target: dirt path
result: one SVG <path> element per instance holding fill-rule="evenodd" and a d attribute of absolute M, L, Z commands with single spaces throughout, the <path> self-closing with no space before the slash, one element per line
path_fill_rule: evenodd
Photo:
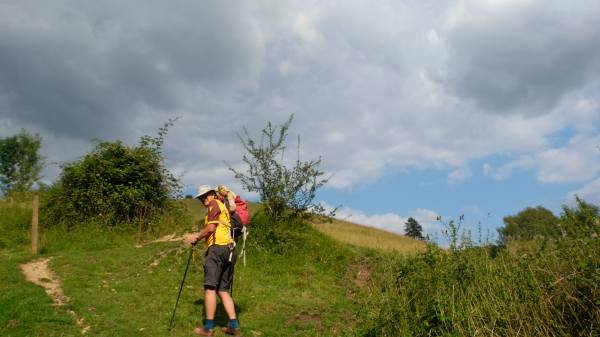
<path fill-rule="evenodd" d="M 46 292 L 54 301 L 56 306 L 61 306 L 70 300 L 64 295 L 64 294 L 60 286 L 60 282 L 58 278 L 48 267 L 48 263 L 52 258 L 47 258 L 45 259 L 38 259 L 25 264 L 20 265 L 21 270 L 25 276 L 26 280 L 43 287 Z"/>
<path fill-rule="evenodd" d="M 60 280 L 52 271 L 48 266 L 48 262 L 53 258 L 46 258 L 32 261 L 28 263 L 20 265 L 20 269 L 25 276 L 26 280 L 42 287 L 54 302 L 53 306 L 62 306 L 68 303 L 70 300 L 64 293 L 60 285 Z M 73 310 L 68 310 L 69 314 L 73 317 L 76 322 L 81 328 L 81 334 L 84 335 L 89 331 L 90 326 L 85 325 L 84 318 L 80 317 Z"/>

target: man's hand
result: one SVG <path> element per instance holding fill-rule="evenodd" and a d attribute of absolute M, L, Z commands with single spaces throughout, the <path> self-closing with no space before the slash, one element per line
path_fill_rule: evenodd
<path fill-rule="evenodd" d="M 192 233 L 184 236 L 184 240 L 183 238 L 184 243 L 191 245 L 195 245 L 198 241 L 199 237 L 198 233 Z"/>

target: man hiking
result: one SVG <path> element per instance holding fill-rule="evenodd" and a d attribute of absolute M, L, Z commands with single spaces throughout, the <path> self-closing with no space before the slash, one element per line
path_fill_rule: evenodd
<path fill-rule="evenodd" d="M 234 276 L 234 268 L 236 260 L 235 245 L 230 233 L 231 222 L 229 212 L 221 201 L 217 199 L 216 191 L 210 186 L 203 185 L 198 188 L 198 192 L 195 197 L 203 203 L 207 210 L 204 222 L 205 226 L 200 232 L 189 234 L 185 237 L 185 242 L 194 245 L 200 240 L 205 239 L 207 249 L 205 255 L 204 267 L 205 311 L 206 319 L 203 327 L 196 327 L 193 333 L 204 336 L 214 336 L 214 320 L 217 304 L 217 297 L 218 293 L 229 319 L 228 327 L 221 327 L 224 333 L 237 336 L 242 334 L 237 320 L 233 298 L 230 293 Z"/>

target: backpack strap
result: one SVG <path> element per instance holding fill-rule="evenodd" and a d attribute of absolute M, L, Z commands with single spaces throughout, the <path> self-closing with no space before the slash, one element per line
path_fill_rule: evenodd
<path fill-rule="evenodd" d="M 245 268 L 246 265 L 246 239 L 248 234 L 248 230 L 246 226 L 243 226 L 242 230 L 243 240 L 242 249 L 240 253 L 240 255 L 243 259 L 243 264 Z"/>
<path fill-rule="evenodd" d="M 233 236 L 231 232 L 231 216 L 224 203 L 217 199 L 215 199 L 219 208 L 220 212 L 219 218 L 217 220 L 207 221 L 206 224 L 215 224 L 218 228 L 219 224 L 225 226 L 228 230 L 232 242 L 229 246 L 230 248 L 229 263 L 232 259 L 233 250 L 236 244 Z M 216 233 L 214 233 L 210 236 L 213 236 L 213 244 L 216 240 Z M 221 220 L 221 215 L 225 216 L 228 221 Z"/>

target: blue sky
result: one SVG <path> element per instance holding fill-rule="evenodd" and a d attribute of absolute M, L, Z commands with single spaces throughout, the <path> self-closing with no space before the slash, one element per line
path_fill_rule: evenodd
<path fill-rule="evenodd" d="M 407 217 L 416 217 L 429 233 L 438 231 L 437 215 L 449 220 L 464 213 L 466 224 L 479 222 L 493 233 L 504 217 L 530 206 L 543 205 L 556 213 L 577 194 L 589 202 L 600 203 L 600 25 L 600 3 L 592 1 L 522 0 L 324 1 L 248 2 L 175 0 L 168 2 L 127 1 L 81 2 L 62 1 L 44 2 L 19 0 L 0 3 L 0 137 L 10 136 L 23 128 L 41 135 L 48 164 L 43 179 L 50 184 L 61 172 L 58 163 L 78 159 L 93 147 L 95 140 L 122 140 L 133 145 L 143 134 L 154 134 L 168 118 L 181 117 L 168 134 L 164 150 L 169 168 L 180 177 L 190 193 L 195 185 L 225 183 L 249 198 L 223 162 L 243 170 L 243 150 L 236 135 L 246 128 L 254 138 L 269 120 L 278 125 L 294 114 L 289 147 L 294 148 L 297 134 L 302 138 L 301 158 L 323 157 L 322 169 L 333 177 L 318 199 L 331 206 L 340 205 L 339 217 L 401 233 Z"/>
<path fill-rule="evenodd" d="M 503 225 L 502 217 L 515 214 L 527 207 L 544 206 L 559 215 L 563 204 L 569 203 L 567 194 L 576 188 L 576 184 L 545 184 L 537 181 L 534 173 L 530 171 L 520 171 L 503 180 L 497 180 L 483 174 L 483 163 L 497 161 L 502 163 L 502 158 L 485 158 L 469 165 L 473 175 L 463 181 L 451 182 L 447 180 L 448 170 L 429 169 L 407 172 L 388 173 L 373 183 L 352 189 L 341 193 L 334 189 L 327 189 L 319 196 L 329 203 L 339 202 L 345 207 L 355 210 L 362 210 L 369 214 L 381 214 L 389 212 L 405 215 L 413 215 L 417 209 L 426 209 L 433 210 L 444 219 L 458 219 L 461 214 L 465 215 L 465 225 L 475 230 L 479 222 L 483 229 L 490 229 L 495 236 L 495 228 Z M 432 224 L 431 232 L 438 231 L 441 225 L 430 218 L 421 219 Z M 402 223 L 394 223 L 395 227 L 385 227 L 390 230 L 398 226 L 402 227 Z"/>

